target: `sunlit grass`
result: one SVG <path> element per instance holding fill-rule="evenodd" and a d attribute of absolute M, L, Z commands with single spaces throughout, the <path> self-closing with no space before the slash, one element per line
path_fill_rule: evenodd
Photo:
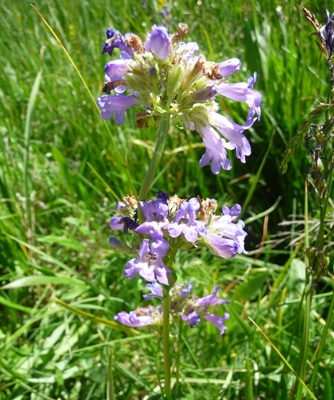
<path fill-rule="evenodd" d="M 0 236 L 0 266 L 2 286 L 33 276 L 43 277 L 43 281 L 0 291 L 0 392 L 8 399 L 34 399 L 37 394 L 54 399 L 105 399 L 111 346 L 114 350 L 113 364 L 115 393 L 117 399 L 142 399 L 147 392 L 159 388 L 156 377 L 157 341 L 148 335 L 129 340 L 128 335 L 97 323 L 97 319 L 85 318 L 85 313 L 111 321 L 116 313 L 144 305 L 145 282 L 124 281 L 123 268 L 127 258 L 114 253 L 108 245 L 110 215 L 116 199 L 132 192 L 126 168 L 137 191 L 152 155 L 155 128 L 139 130 L 135 127 L 134 114 L 130 112 L 124 125 L 118 128 L 111 120 L 106 128 L 82 82 L 60 46 L 27 1 L 1 2 L 0 146 L 0 228 L 5 234 Z M 167 22 L 172 31 L 181 20 L 189 25 L 189 40 L 197 40 L 205 58 L 219 60 L 238 56 L 243 65 L 237 79 L 243 79 L 257 71 L 256 89 L 263 94 L 262 118 L 249 133 L 253 153 L 244 165 L 234 158 L 232 170 L 213 177 L 209 167 L 199 168 L 198 162 L 204 150 L 197 134 L 183 129 L 180 123 L 172 126 L 161 168 L 166 167 L 166 173 L 159 177 L 153 187 L 184 197 L 202 196 L 218 199 L 219 205 L 243 204 L 254 182 L 254 189 L 243 217 L 254 219 L 247 226 L 247 249 L 254 250 L 263 238 L 265 212 L 282 196 L 282 201 L 269 213 L 266 240 L 278 231 L 278 224 L 293 214 L 303 214 L 303 187 L 306 168 L 306 150 L 300 150 L 284 177 L 279 169 L 285 145 L 319 98 L 324 98 L 327 82 L 323 79 L 325 66 L 320 63 L 298 2 L 214 2 L 189 0 L 170 4 L 173 19 Z M 247 317 L 257 322 L 292 366 L 296 368 L 303 321 L 299 306 L 303 292 L 303 267 L 301 251 L 285 265 L 293 250 L 281 247 L 273 251 L 265 247 L 259 256 L 238 257 L 232 261 L 215 259 L 209 254 L 182 253 L 176 261 L 180 279 L 192 281 L 198 294 L 207 294 L 215 283 L 222 288 L 224 298 L 232 303 L 225 308 L 231 314 L 226 335 L 219 339 L 217 329 L 203 323 L 197 329 L 189 330 L 188 342 L 193 354 L 187 350 L 181 358 L 181 389 L 185 399 L 243 398 L 288 399 L 293 376 Z M 163 7 L 162 2 L 88 1 L 67 1 L 59 0 L 35 4 L 63 43 L 95 98 L 101 94 L 103 67 L 109 57 L 100 55 L 105 28 L 111 26 L 123 32 L 134 32 L 142 36 L 151 25 L 167 23 L 159 12 Z M 325 399 L 333 384 L 332 348 L 328 338 L 326 363 L 318 369 L 324 386 L 315 389 L 317 399 Z M 319 316 L 325 316 L 331 300 L 326 294 L 333 286 L 328 278 L 318 285 L 316 292 L 327 296 L 313 298 L 313 307 Z M 221 103 L 222 112 L 243 124 L 247 114 L 246 107 Z M 309 361 L 315 352 L 323 329 L 311 312 L 310 328 L 314 339 L 309 346 Z M 42 70 L 37 97 L 33 103 L 29 136 L 24 135 L 32 89 Z M 311 1 L 303 4 L 325 20 L 325 7 L 330 8 L 329 2 Z M 83 313 L 79 316 L 56 304 L 54 297 Z M 257 175 L 273 134 L 273 142 L 261 173 Z M 124 159 L 120 160 L 111 135 Z M 310 211 L 316 207 L 311 196 Z"/>

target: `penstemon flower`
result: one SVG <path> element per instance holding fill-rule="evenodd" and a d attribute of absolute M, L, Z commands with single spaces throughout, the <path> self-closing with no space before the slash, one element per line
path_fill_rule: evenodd
<path fill-rule="evenodd" d="M 208 307 L 218 304 L 228 304 L 228 302 L 216 297 L 219 287 L 213 286 L 213 293 L 202 298 L 198 298 L 196 295 L 192 294 L 192 285 L 189 281 L 187 285 L 181 284 L 175 284 L 170 291 L 170 320 L 177 322 L 181 319 L 189 324 L 191 328 L 195 327 L 200 321 L 203 318 L 210 322 L 220 330 L 220 335 L 224 334 L 227 328 L 224 323 L 230 316 L 226 311 L 223 318 L 208 312 Z M 161 326 L 163 314 L 160 306 L 157 307 L 149 306 L 149 308 L 138 308 L 130 313 L 122 312 L 113 318 L 126 326 L 141 327 L 149 325 Z M 163 289 L 156 280 L 146 286 L 152 293 L 143 295 L 146 300 L 154 298 L 161 300 L 163 299 Z"/>
<path fill-rule="evenodd" d="M 125 119 L 125 111 L 136 106 L 142 109 L 136 114 L 138 127 L 148 126 L 148 119 L 160 120 L 173 118 L 180 120 L 191 130 L 196 130 L 202 138 L 207 150 L 200 161 L 201 168 L 211 162 L 211 171 L 217 175 L 221 169 L 229 170 L 232 166 L 225 149 L 236 149 L 236 156 L 244 163 L 247 156 L 251 154 L 251 147 L 243 132 L 251 127 L 260 116 L 261 94 L 253 89 L 256 79 L 256 73 L 245 82 L 237 83 L 227 83 L 227 78 L 240 70 L 241 64 L 239 59 L 234 58 L 218 63 L 205 60 L 197 54 L 200 48 L 193 42 L 185 43 L 181 41 L 189 30 L 185 24 L 179 24 L 177 33 L 170 35 L 164 26 L 153 26 L 144 44 L 139 37 L 133 34 L 122 35 L 111 28 L 106 31 L 107 39 L 102 52 L 112 55 L 115 48 L 121 49 L 120 59 L 107 62 L 105 69 L 105 85 L 103 89 L 106 94 L 101 96 L 97 101 L 103 120 L 114 117 L 115 124 L 122 125 Z M 244 125 L 238 125 L 218 113 L 217 95 L 241 102 L 245 102 L 249 107 L 248 117 Z"/>
<path fill-rule="evenodd" d="M 166 268 L 165 264 L 162 261 L 166 254 L 169 246 L 168 242 L 165 240 L 158 240 L 149 245 L 149 240 L 144 238 L 139 250 L 139 258 L 131 259 L 126 265 L 124 272 L 126 278 L 131 279 L 139 273 L 143 278 L 149 281 L 154 281 L 156 276 L 159 281 L 160 282 L 168 286 L 168 275 L 170 275 L 172 271 Z"/>
<path fill-rule="evenodd" d="M 233 166 L 227 156 L 227 150 L 236 150 L 236 155 L 244 164 L 251 153 L 251 146 L 243 133 L 252 126 L 261 114 L 261 94 L 253 89 L 256 79 L 256 73 L 245 82 L 228 83 L 228 78 L 241 69 L 240 59 L 234 58 L 218 63 L 206 61 L 198 54 L 199 48 L 196 42 L 181 42 L 188 31 L 186 24 L 179 24 L 177 33 L 169 34 L 165 26 L 153 26 L 144 43 L 134 34 L 123 35 L 112 29 L 106 30 L 107 38 L 102 51 L 112 56 L 115 47 L 121 51 L 119 59 L 110 61 L 104 66 L 105 76 L 104 94 L 97 101 L 103 119 L 107 120 L 113 117 L 116 124 L 121 125 L 125 120 L 125 111 L 133 107 L 141 108 L 136 114 L 137 127 L 142 128 L 148 125 L 149 120 L 159 126 L 159 134 L 153 156 L 137 197 L 128 195 L 116 204 L 115 214 L 109 224 L 111 230 L 122 237 L 123 241 L 116 237 L 111 237 L 108 242 L 114 250 L 132 257 L 126 264 L 123 275 L 129 280 L 138 275 L 150 282 L 147 286 L 151 293 L 143 295 L 146 300 L 157 299 L 162 301 L 162 306 L 139 308 L 129 313 L 122 311 L 113 318 L 118 322 L 131 327 L 153 327 L 163 337 L 165 384 L 166 398 L 171 399 L 169 344 L 170 324 L 178 322 L 178 337 L 182 335 L 182 326 L 186 324 L 193 328 L 204 319 L 216 326 L 222 336 L 227 329 L 224 323 L 230 317 L 226 311 L 222 318 L 209 312 L 209 307 L 227 302 L 217 298 L 218 287 L 213 286 L 213 293 L 200 299 L 192 291 L 192 283 L 178 284 L 174 260 L 178 250 L 209 249 L 216 257 L 229 258 L 245 252 L 244 243 L 246 235 L 243 221 L 237 219 L 242 211 L 238 203 L 230 209 L 224 205 L 221 214 L 217 213 L 217 200 L 199 198 L 181 199 L 176 195 L 171 197 L 165 192 L 159 190 L 156 198 L 147 199 L 164 150 L 170 120 L 182 121 L 189 130 L 196 130 L 202 138 L 206 150 L 199 162 L 201 168 L 210 163 L 214 175 Z M 247 118 L 243 125 L 239 125 L 218 113 L 219 106 L 216 99 L 219 95 L 237 101 L 246 103 L 249 108 Z"/>
<path fill-rule="evenodd" d="M 133 232 L 134 236 L 132 248 L 125 244 L 121 245 L 117 238 L 110 238 L 109 242 L 112 247 L 125 254 L 136 254 L 140 256 L 128 262 L 125 268 L 125 275 L 128 280 L 139 274 L 148 281 L 154 281 L 156 276 L 159 282 L 165 285 L 169 285 L 168 280 L 171 270 L 167 269 L 162 261 L 168 251 L 181 248 L 188 249 L 193 246 L 200 247 L 206 247 L 216 256 L 226 258 L 234 257 L 238 253 L 247 253 L 244 248 L 244 240 L 247 234 L 243 229 L 245 224 L 240 220 L 234 223 L 241 211 L 241 206 L 235 205 L 230 209 L 223 205 L 222 215 L 216 215 L 217 201 L 212 199 L 202 200 L 195 198 L 189 200 L 179 199 L 176 195 L 169 198 L 167 193 L 158 190 L 158 197 L 148 202 L 138 202 L 146 219 L 140 226 L 135 220 L 136 212 L 134 198 L 126 197 L 117 206 L 118 212 L 125 214 L 124 210 L 133 217 L 113 217 L 109 225 L 113 231 L 123 230 L 125 234 Z M 146 234 L 150 239 L 141 237 Z"/>

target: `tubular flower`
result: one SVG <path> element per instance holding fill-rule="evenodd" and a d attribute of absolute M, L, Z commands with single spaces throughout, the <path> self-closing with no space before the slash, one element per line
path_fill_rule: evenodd
<path fill-rule="evenodd" d="M 217 175 L 223 167 L 226 171 L 232 167 L 227 157 L 226 149 L 236 149 L 237 156 L 243 163 L 251 151 L 250 144 L 243 134 L 260 117 L 261 94 L 252 88 L 256 80 L 256 73 L 245 82 L 231 83 L 226 82 L 229 77 L 240 70 L 241 64 L 239 59 L 233 58 L 219 63 L 208 61 L 197 55 L 199 48 L 195 42 L 185 43 L 181 41 L 188 31 L 186 24 L 179 24 L 177 33 L 170 35 L 164 26 L 153 26 L 143 45 L 140 38 L 132 34 L 123 35 L 112 29 L 106 30 L 107 40 L 103 47 L 103 52 L 112 55 L 115 48 L 121 49 L 120 59 L 107 62 L 105 69 L 105 85 L 103 89 L 106 94 L 101 96 L 97 101 L 103 119 L 109 119 L 115 116 L 115 123 L 120 125 L 124 122 L 126 110 L 136 106 L 141 107 L 141 111 L 136 114 L 138 128 L 148 125 L 148 118 L 157 121 L 168 119 L 181 120 L 189 129 L 196 130 L 202 138 L 207 150 L 200 162 L 201 168 L 211 162 L 211 170 Z M 249 108 L 248 117 L 244 125 L 239 125 L 216 113 L 219 108 L 216 98 L 218 95 L 247 104 Z"/>
<path fill-rule="evenodd" d="M 326 10 L 327 18 L 327 24 L 326 24 L 320 29 L 320 33 L 323 40 L 325 41 L 326 49 L 328 53 L 328 60 L 330 60 L 332 56 L 334 49 L 334 33 L 333 29 L 334 21 L 334 12 L 331 17 L 330 15 L 330 11 Z"/>
<path fill-rule="evenodd" d="M 115 211 L 122 215 L 111 218 L 109 225 L 113 231 L 122 231 L 126 234 L 131 232 L 134 236 L 131 247 L 126 243 L 123 247 L 117 238 L 110 238 L 110 246 L 116 251 L 127 254 L 139 254 L 139 257 L 128 262 L 125 269 L 126 278 L 131 279 L 139 273 L 143 278 L 149 281 L 155 281 L 155 275 L 160 282 L 168 286 L 168 277 L 171 271 L 165 268 L 163 260 L 170 248 L 181 248 L 188 249 L 194 246 L 207 248 L 218 257 L 230 258 L 242 253 L 247 254 L 244 247 L 244 242 L 247 234 L 244 230 L 244 224 L 242 220 L 236 221 L 241 211 L 241 207 L 237 204 L 230 209 L 226 206 L 223 206 L 221 215 L 216 215 L 217 201 L 213 199 L 202 200 L 199 198 L 181 199 L 176 196 L 169 197 L 167 193 L 159 190 L 158 197 L 147 202 L 140 202 L 141 209 L 146 220 L 140 224 L 137 221 L 137 202 L 134 197 L 125 197 L 122 202 L 117 202 Z M 140 235 L 149 235 L 150 239 L 144 238 Z M 212 150 L 214 155 L 216 149 L 213 145 Z M 215 166 L 216 160 L 211 165 Z"/>
<path fill-rule="evenodd" d="M 220 335 L 223 335 L 227 329 L 224 323 L 230 316 L 226 311 L 223 317 L 208 313 L 208 308 L 217 304 L 228 304 L 228 302 L 217 298 L 218 287 L 213 286 L 213 291 L 210 295 L 200 298 L 195 295 L 192 291 L 192 285 L 189 281 L 188 284 L 175 284 L 170 291 L 170 315 L 172 319 L 176 321 L 181 318 L 188 323 L 191 328 L 194 328 L 203 318 L 215 325 L 220 331 Z M 115 317 L 116 320 L 128 326 L 138 326 L 149 325 L 157 323 L 157 319 L 152 317 L 152 310 L 160 310 L 161 308 L 152 309 L 154 308 L 137 308 L 136 313 L 133 311 L 129 314 L 122 312 Z M 163 293 L 162 288 L 157 281 L 145 286 L 152 292 L 143 296 L 147 300 L 151 300 L 152 298 L 163 299 Z M 147 317 L 140 320 L 137 314 Z"/>
<path fill-rule="evenodd" d="M 157 278 L 158 281 L 168 286 L 168 277 L 171 273 L 171 270 L 167 269 L 162 261 L 166 254 L 169 246 L 168 242 L 165 240 L 159 240 L 153 243 L 149 247 L 149 240 L 144 238 L 139 250 L 139 258 L 131 259 L 126 265 L 124 272 L 126 278 L 131 279 L 139 273 L 143 278 L 149 281 L 153 281 Z"/>
<path fill-rule="evenodd" d="M 138 307 L 135 311 L 131 311 L 130 313 L 125 312 L 121 312 L 114 317 L 114 319 L 124 325 L 131 327 L 144 327 L 150 325 L 161 325 L 162 321 L 162 306 L 155 308 L 151 306 L 148 308 L 143 308 Z"/>

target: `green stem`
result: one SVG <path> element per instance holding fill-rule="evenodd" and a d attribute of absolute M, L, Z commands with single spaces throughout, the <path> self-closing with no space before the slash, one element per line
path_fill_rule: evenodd
<path fill-rule="evenodd" d="M 160 377 L 160 339 L 158 340 L 157 351 L 157 357 L 156 368 L 158 384 L 160 388 L 161 394 L 164 398 L 164 392 L 163 388 L 161 384 Z"/>
<path fill-rule="evenodd" d="M 148 171 L 147 171 L 140 189 L 139 196 L 139 201 L 146 201 L 150 188 L 155 176 L 161 160 L 164 150 L 169 127 L 169 119 L 163 120 L 161 122 L 158 140 L 154 152 L 153 157 L 150 164 Z M 144 217 L 139 207 L 139 211 L 138 215 L 140 223 L 144 222 Z"/>
<path fill-rule="evenodd" d="M 183 322 L 182 318 L 180 318 L 179 325 L 178 342 L 176 360 L 176 377 L 175 394 L 175 398 L 177 398 L 179 386 L 179 372 L 180 358 L 182 343 L 182 328 Z"/>
<path fill-rule="evenodd" d="M 304 207 L 305 229 L 305 273 L 306 277 L 305 288 L 305 304 L 304 321 L 302 339 L 301 343 L 299 359 L 298 358 L 297 375 L 302 379 L 300 380 L 305 381 L 306 370 L 307 362 L 307 358 L 309 339 L 310 315 L 311 304 L 310 293 L 310 284 L 309 263 L 309 259 L 307 255 L 307 251 L 309 246 L 308 227 L 308 196 L 307 179 L 305 179 L 305 202 Z M 298 381 L 297 388 L 296 400 L 301 400 L 303 393 L 303 389 L 302 385 Z"/>
<path fill-rule="evenodd" d="M 329 327 L 329 323 L 331 322 L 331 318 L 334 306 L 334 292 L 333 294 L 328 314 L 326 321 L 326 324 L 322 335 L 318 353 L 316 357 L 316 358 L 309 388 L 312 392 L 313 390 L 317 376 L 321 358 L 326 340 Z M 307 396 L 306 399 L 307 400 Z"/>
<path fill-rule="evenodd" d="M 163 291 L 163 345 L 164 361 L 165 383 L 165 389 L 167 400 L 172 400 L 171 393 L 170 370 L 170 365 L 169 342 L 169 337 L 170 323 L 169 319 L 170 313 L 170 297 L 168 289 L 164 288 Z"/>

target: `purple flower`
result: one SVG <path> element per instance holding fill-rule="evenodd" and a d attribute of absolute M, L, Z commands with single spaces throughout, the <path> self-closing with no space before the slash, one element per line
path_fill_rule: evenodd
<path fill-rule="evenodd" d="M 237 242 L 231 239 L 223 238 L 217 235 L 210 233 L 208 233 L 206 237 L 207 241 L 207 245 L 212 251 L 212 252 L 220 258 L 226 258 L 226 259 L 235 257 L 238 251 L 239 245 Z"/>
<path fill-rule="evenodd" d="M 227 157 L 227 153 L 225 148 L 232 149 L 235 147 L 228 143 L 218 135 L 216 131 L 209 125 L 204 126 L 206 127 L 200 129 L 202 137 L 204 143 L 206 148 L 206 152 L 202 157 L 199 163 L 201 168 L 208 164 L 211 160 L 211 171 L 215 174 L 219 174 L 221 167 L 225 170 L 230 170 L 232 166 L 230 161 Z"/>
<path fill-rule="evenodd" d="M 212 111 L 209 115 L 210 121 L 215 128 L 227 139 L 230 140 L 229 147 L 225 145 L 225 147 L 231 149 L 236 148 L 236 155 L 244 164 L 246 161 L 246 156 L 251 155 L 251 147 L 247 139 L 242 133 L 246 130 L 250 128 L 256 120 L 256 118 L 253 119 L 254 111 L 250 108 L 247 121 L 244 125 L 239 125 L 231 121 L 222 115 L 221 115 Z"/>
<path fill-rule="evenodd" d="M 123 219 L 122 217 L 114 217 L 112 218 L 111 219 L 109 225 L 112 230 L 122 230 L 124 228 L 124 224 Z"/>
<path fill-rule="evenodd" d="M 219 69 L 220 73 L 224 76 L 222 77 L 227 77 L 235 73 L 240 70 L 241 66 L 241 62 L 239 59 L 235 58 L 231 58 L 231 59 L 225 61 L 221 63 L 220 62 Z"/>
<path fill-rule="evenodd" d="M 161 323 L 162 317 L 161 307 L 153 308 L 154 307 L 146 308 L 138 308 L 134 311 L 129 312 L 131 313 L 123 312 L 125 311 L 121 312 L 113 318 L 124 325 L 131 327 L 141 327 Z"/>
<path fill-rule="evenodd" d="M 226 320 L 230 318 L 230 317 L 229 313 L 225 312 L 224 315 L 224 317 L 219 317 L 215 315 L 211 314 L 207 312 L 204 316 L 203 314 L 203 318 L 210 322 L 220 330 L 220 334 L 219 336 L 223 335 L 227 329 L 228 328 L 224 325 L 223 324 Z"/>
<path fill-rule="evenodd" d="M 163 233 L 162 229 L 166 228 L 168 224 L 166 220 L 169 210 L 168 206 L 164 200 L 156 200 L 150 203 L 146 202 L 139 202 L 141 209 L 143 213 L 147 220 L 134 231 L 137 233 L 144 234 L 148 234 L 155 240 L 161 240 L 163 237 Z"/>
<path fill-rule="evenodd" d="M 212 99 L 218 92 L 217 87 L 214 85 L 209 85 L 205 87 L 204 88 L 197 91 L 192 95 L 193 100 L 197 102 L 203 102 Z"/>
<path fill-rule="evenodd" d="M 131 55 L 132 55 L 134 51 L 132 47 L 128 44 L 125 38 L 117 31 L 110 28 L 106 30 L 106 33 L 107 39 L 105 43 L 106 44 L 102 44 L 103 49 L 102 54 L 108 53 L 111 56 L 115 48 L 119 48 L 121 50 Z"/>
<path fill-rule="evenodd" d="M 238 204 L 230 209 L 224 205 L 223 210 L 223 215 L 219 216 L 213 216 L 207 228 L 208 233 L 205 238 L 206 245 L 208 246 L 213 253 L 219 257 L 228 258 L 234 257 L 238 253 L 247 253 L 244 248 L 244 239 L 247 234 L 243 229 L 245 224 L 240 220 L 236 223 L 231 222 L 240 214 L 241 208 Z"/>
<path fill-rule="evenodd" d="M 182 59 L 187 60 L 195 56 L 195 54 L 199 51 L 199 47 L 197 43 L 195 42 L 187 42 L 189 43 L 180 42 L 179 44 L 180 48 L 180 52 L 182 55 Z"/>
<path fill-rule="evenodd" d="M 130 70 L 129 69 L 128 65 L 124 59 L 119 59 L 108 62 L 105 66 L 104 69 L 106 76 L 110 79 L 107 81 L 111 82 L 122 79 L 125 73 L 126 73 Z"/>
<path fill-rule="evenodd" d="M 196 304 L 192 303 L 185 307 L 185 312 L 180 312 L 180 315 L 183 320 L 188 322 L 191 328 L 192 328 L 200 322 L 200 318 L 203 318 L 207 320 L 217 327 L 220 331 L 220 336 L 225 332 L 227 328 L 223 324 L 229 317 L 229 313 L 225 313 L 223 318 L 217 316 L 209 313 L 207 310 L 209 306 L 217 304 L 229 304 L 225 300 L 217 299 L 216 297 L 219 287 L 213 286 L 213 292 L 212 294 L 196 300 L 195 303 Z"/>
<path fill-rule="evenodd" d="M 169 196 L 167 192 L 164 192 L 160 190 L 158 190 L 157 193 L 157 197 L 158 199 L 164 201 L 167 205 L 167 201 L 169 198 Z"/>
<path fill-rule="evenodd" d="M 187 298 L 190 294 L 192 290 L 192 285 L 190 281 L 189 281 L 186 287 L 181 290 L 181 293 L 180 298 L 183 300 Z"/>
<path fill-rule="evenodd" d="M 133 259 L 129 261 L 126 265 L 124 273 L 126 278 L 130 279 L 137 275 L 138 273 L 145 279 L 152 282 L 156 279 L 160 282 L 165 285 L 169 285 L 168 281 L 168 277 L 172 271 L 168 269 L 166 269 L 165 265 L 162 261 L 166 254 L 169 246 L 168 242 L 165 240 L 159 240 L 151 244 L 151 249 L 149 246 L 149 240 L 144 238 L 141 247 L 140 245 L 139 254 L 139 258 Z"/>
<path fill-rule="evenodd" d="M 133 252 L 132 248 L 126 245 L 121 242 L 116 238 L 111 237 L 109 240 L 109 244 L 112 248 L 114 250 L 117 252 L 119 252 L 125 254 L 133 254 Z"/>
<path fill-rule="evenodd" d="M 145 45 L 145 50 L 147 51 L 151 50 L 159 59 L 163 60 L 167 58 L 169 54 L 170 50 L 170 41 L 168 35 L 167 29 L 163 26 L 159 26 L 161 27 L 156 27 L 152 32 L 148 41 Z"/>
<path fill-rule="evenodd" d="M 160 10 L 159 12 L 166 20 L 168 17 L 171 13 L 171 12 L 168 8 L 168 6 L 166 2 L 164 5 L 164 10 Z"/>
<path fill-rule="evenodd" d="M 132 218 L 126 217 L 113 217 L 110 222 L 109 225 L 112 230 L 122 230 L 123 228 L 124 233 L 127 234 L 129 230 L 134 230 L 138 227 L 138 223 L 134 220 Z"/>
<path fill-rule="evenodd" d="M 125 111 L 129 109 L 133 106 L 140 104 L 140 101 L 133 96 L 127 96 L 120 94 L 112 96 L 107 95 L 103 95 L 97 99 L 97 104 L 101 110 L 101 115 L 102 119 L 106 120 L 111 118 L 115 115 L 115 123 L 118 125 L 122 125 L 125 120 L 125 114 L 124 116 Z"/>
<path fill-rule="evenodd" d="M 227 215 L 231 217 L 231 221 L 232 220 L 236 218 L 240 215 L 241 211 L 241 207 L 239 204 L 235 204 L 230 210 L 227 206 L 224 206 L 222 207 L 223 215 Z"/>
<path fill-rule="evenodd" d="M 183 320 L 184 321 L 188 321 L 191 328 L 192 328 L 197 325 L 200 321 L 200 317 L 198 315 L 195 310 L 192 310 L 187 317 L 183 312 L 180 312 L 180 315 Z"/>
<path fill-rule="evenodd" d="M 330 14 L 328 10 L 326 10 L 327 16 L 327 24 L 323 27 L 322 27 L 320 31 L 322 34 L 323 39 L 325 40 L 327 52 L 328 52 L 328 60 L 330 60 L 333 53 L 334 47 L 334 34 L 333 30 L 334 18 L 334 12 L 330 18 Z M 326 34 L 325 38 L 322 32 L 325 30 Z"/>
<path fill-rule="evenodd" d="M 193 198 L 188 201 L 184 201 L 180 206 L 180 208 L 176 214 L 175 221 L 168 226 L 168 231 L 170 236 L 174 238 L 180 236 L 183 232 L 185 239 L 189 242 L 195 242 L 198 238 L 198 232 L 202 235 L 206 235 L 206 223 L 203 221 L 196 221 L 197 212 L 199 211 L 200 205 L 199 201 L 195 198 Z"/>
<path fill-rule="evenodd" d="M 147 300 L 151 300 L 153 298 L 157 298 L 162 300 L 163 296 L 163 291 L 162 287 L 157 281 L 153 281 L 151 284 L 147 284 L 146 287 L 147 288 L 150 290 L 151 290 L 151 294 L 146 294 L 142 296 Z"/>
<path fill-rule="evenodd" d="M 223 300 L 216 297 L 217 293 L 220 288 L 221 287 L 217 287 L 217 289 L 214 284 L 213 286 L 213 290 L 212 294 L 209 295 L 202 298 L 197 299 L 195 305 L 196 303 L 196 307 L 206 307 L 217 304 L 229 304 L 229 302 Z"/>
<path fill-rule="evenodd" d="M 258 115 L 260 121 L 261 110 L 260 106 L 261 102 L 261 95 L 259 92 L 252 89 L 253 86 L 256 81 L 256 73 L 252 76 L 246 84 L 245 82 L 229 84 L 222 83 L 217 86 L 218 90 L 218 93 L 225 97 L 238 101 L 242 102 L 246 102 L 250 108 L 254 108 Z"/>

